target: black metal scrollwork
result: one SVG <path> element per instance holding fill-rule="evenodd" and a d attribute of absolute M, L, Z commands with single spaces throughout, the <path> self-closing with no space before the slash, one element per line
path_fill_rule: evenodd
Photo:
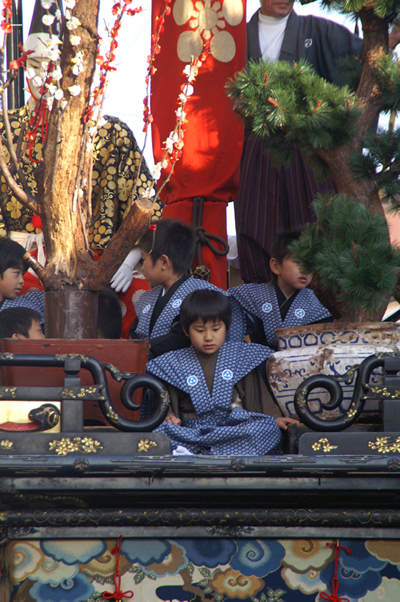
<path fill-rule="evenodd" d="M 319 388 L 325 389 L 331 395 L 327 403 L 320 403 L 323 409 L 330 411 L 339 407 L 343 399 L 343 392 L 339 381 L 344 380 L 348 383 L 346 376 L 336 377 L 320 374 L 308 378 L 297 388 L 294 399 L 294 406 L 301 421 L 311 429 L 322 432 L 334 432 L 346 429 L 358 419 L 363 409 L 367 399 L 400 398 L 400 388 L 385 386 L 370 386 L 369 381 L 371 374 L 376 368 L 391 364 L 388 369 L 392 372 L 400 371 L 400 356 L 396 354 L 385 354 L 381 356 L 372 355 L 368 357 L 357 367 L 353 367 L 351 377 L 355 379 L 353 394 L 349 408 L 342 416 L 331 419 L 323 419 L 313 414 L 308 405 L 308 396 L 314 389 Z M 398 363 L 393 366 L 393 360 Z"/>
<path fill-rule="evenodd" d="M 152 390 L 155 395 L 155 409 L 151 417 L 143 421 L 132 421 L 122 417 L 116 411 L 111 399 L 104 366 L 94 357 L 74 354 L 56 355 L 15 354 L 5 353 L 0 355 L 0 366 L 23 366 L 64 368 L 66 374 L 75 377 L 82 368 L 88 370 L 93 377 L 94 385 L 81 387 L 79 378 L 78 383 L 62 387 L 0 387 L 0 398 L 5 399 L 39 401 L 61 401 L 69 399 L 78 400 L 93 399 L 97 401 L 106 419 L 117 429 L 129 432 L 146 432 L 154 430 L 166 417 L 169 405 L 169 394 L 161 382 L 151 375 L 135 375 L 119 373 L 120 379 L 127 379 L 121 390 L 121 401 L 128 409 L 137 410 L 141 407 L 131 402 L 131 397 L 136 389 L 145 388 Z M 106 365 L 107 369 L 110 370 L 110 365 Z M 119 372 L 114 368 L 115 373 Z"/>

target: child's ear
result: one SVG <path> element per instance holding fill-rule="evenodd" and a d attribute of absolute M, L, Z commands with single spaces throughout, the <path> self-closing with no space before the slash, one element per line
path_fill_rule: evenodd
<path fill-rule="evenodd" d="M 19 340 L 26 339 L 26 337 L 18 333 L 13 333 L 11 337 L 11 338 L 15 340 Z"/>
<path fill-rule="evenodd" d="M 280 273 L 281 266 L 279 262 L 276 258 L 271 258 L 269 264 L 270 268 L 272 272 L 273 273 L 278 276 Z"/>
<path fill-rule="evenodd" d="M 171 266 L 171 262 L 168 256 L 164 254 L 160 256 L 160 257 L 162 269 L 167 269 Z"/>

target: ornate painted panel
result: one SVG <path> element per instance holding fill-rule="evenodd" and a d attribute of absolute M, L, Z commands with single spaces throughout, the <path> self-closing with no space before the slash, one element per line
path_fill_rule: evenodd
<path fill-rule="evenodd" d="M 57 540 L 51 539 L 11 541 L 7 546 L 8 569 L 13 589 L 12 601 L 17 602 L 93 602 L 100 599 L 123 600 L 133 599 L 142 602 L 239 602 L 321 602 L 325 600 L 346 600 L 354 602 L 396 601 L 400 599 L 400 540 L 354 539 L 329 540 L 325 539 L 185 538 L 141 539 L 120 539 Z"/>

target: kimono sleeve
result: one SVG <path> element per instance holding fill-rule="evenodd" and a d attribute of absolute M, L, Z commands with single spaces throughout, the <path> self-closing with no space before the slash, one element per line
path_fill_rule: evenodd
<path fill-rule="evenodd" d="M 258 369 L 254 369 L 236 384 L 244 409 L 250 412 L 257 412 L 272 416 L 274 419 L 282 416 L 279 408 L 268 389 L 262 378 L 261 374 Z"/>

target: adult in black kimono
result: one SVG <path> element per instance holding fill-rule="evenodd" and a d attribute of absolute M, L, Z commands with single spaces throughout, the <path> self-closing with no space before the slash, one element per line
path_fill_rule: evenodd
<path fill-rule="evenodd" d="M 297 228 L 314 219 L 311 203 L 317 193 L 334 189 L 333 181 L 317 182 L 313 173 L 298 148 L 294 147 L 291 166 L 273 167 L 271 157 L 264 152 L 265 141 L 256 138 L 247 130 L 245 137 L 241 165 L 241 172 L 238 196 L 235 202 L 236 228 L 241 275 L 245 282 L 265 282 L 269 280 L 269 251 L 273 235 L 278 231 Z M 346 55 L 361 56 L 363 41 L 345 28 L 326 19 L 312 16 L 298 16 L 293 10 L 293 2 L 288 0 L 261 0 L 261 9 L 255 13 L 248 24 L 248 58 L 292 61 L 306 59 L 320 76 L 333 83 L 339 83 L 336 62 L 339 57 Z M 392 34 L 389 42 L 392 49 L 396 44 Z"/>

